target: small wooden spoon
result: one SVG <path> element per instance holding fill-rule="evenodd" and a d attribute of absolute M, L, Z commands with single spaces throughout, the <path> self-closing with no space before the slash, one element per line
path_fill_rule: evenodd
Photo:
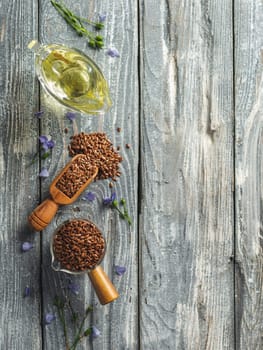
<path fill-rule="evenodd" d="M 40 204 L 30 215 L 28 219 L 32 227 L 38 231 L 44 229 L 51 221 L 55 215 L 60 205 L 65 205 L 73 203 L 86 188 L 95 178 L 98 172 L 98 168 L 93 165 L 94 171 L 87 181 L 81 185 L 81 186 L 72 197 L 69 197 L 55 186 L 61 178 L 66 172 L 73 163 L 79 158 L 86 158 L 86 155 L 80 154 L 73 157 L 72 159 L 63 169 L 56 177 L 53 181 L 50 186 L 50 191 L 51 199 L 47 199 Z"/>

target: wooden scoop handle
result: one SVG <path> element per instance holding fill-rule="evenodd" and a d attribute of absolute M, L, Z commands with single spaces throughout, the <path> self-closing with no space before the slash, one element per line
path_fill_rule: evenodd
<path fill-rule="evenodd" d="M 47 199 L 41 203 L 30 215 L 28 219 L 30 224 L 34 228 L 38 231 L 42 230 L 48 225 L 55 215 L 59 207 L 57 203 L 56 203 L 51 199 Z"/>
<path fill-rule="evenodd" d="M 104 305 L 109 303 L 115 300 L 119 297 L 119 295 L 117 291 L 107 275 L 101 266 L 99 266 L 94 269 L 89 271 L 88 274 L 92 284 L 94 288 L 98 298 L 101 304 Z"/>

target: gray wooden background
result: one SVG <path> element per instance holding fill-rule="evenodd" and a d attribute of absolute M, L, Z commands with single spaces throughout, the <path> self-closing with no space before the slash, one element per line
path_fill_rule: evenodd
<path fill-rule="evenodd" d="M 108 350 L 135 349 L 215 349 L 263 350 L 263 245 L 262 212 L 263 74 L 263 5 L 262 0 L 210 0 L 64 1 L 74 12 L 95 18 L 99 13 L 107 13 L 104 32 L 106 47 L 116 47 L 120 53 L 120 59 L 106 56 L 106 50 L 96 52 L 89 49 L 84 38 L 79 38 L 56 12 L 48 0 L 0 1 L 0 218 L 0 286 L 0 348 L 4 350 L 64 350 L 62 330 L 58 320 L 46 327 L 43 322 L 46 312 L 54 312 L 53 297 L 66 292 L 67 276 L 52 271 L 50 266 L 49 239 L 58 224 L 71 217 L 86 217 L 98 224 L 106 235 L 109 248 L 103 265 L 122 296 L 109 306 L 99 306 L 86 276 L 73 278 L 81 287 L 79 295 L 73 298 L 74 305 L 81 313 L 89 303 L 94 304 L 94 311 L 85 325 L 95 324 L 102 335 L 92 342 L 86 338 L 78 349 Z M 27 216 L 40 201 L 48 196 L 48 189 L 53 177 L 68 160 L 67 146 L 70 136 L 81 131 L 106 131 L 123 156 L 122 175 L 115 188 L 118 196 L 127 200 L 133 223 L 131 230 L 113 211 L 102 208 L 102 199 L 110 193 L 107 181 L 99 181 L 89 186 L 98 198 L 91 204 L 80 199 L 73 205 L 61 208 L 52 224 L 41 233 L 32 232 L 27 224 Z M 80 116 L 71 124 L 65 117 L 64 110 L 50 103 L 35 78 L 34 56 L 26 47 L 34 37 L 42 43 L 61 43 L 81 49 L 97 61 L 108 79 L 114 106 L 104 117 Z M 38 138 L 40 134 L 51 135 L 57 143 L 50 159 L 27 166 L 38 147 Z M 127 266 L 127 273 L 120 278 L 113 271 L 113 264 Z M 21 243 L 25 241 L 31 241 L 35 246 L 30 252 L 21 253 Z M 50 177 L 40 181 L 38 174 L 44 164 L 50 170 Z M 31 297 L 23 298 L 26 285 L 32 288 Z M 40 120 L 33 115 L 39 110 L 46 111 Z M 130 149 L 125 148 L 126 143 L 131 145 Z"/>

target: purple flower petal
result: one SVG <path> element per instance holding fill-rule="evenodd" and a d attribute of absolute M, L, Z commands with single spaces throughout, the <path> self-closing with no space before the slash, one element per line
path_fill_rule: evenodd
<path fill-rule="evenodd" d="M 29 242 L 26 242 L 22 243 L 22 244 L 21 248 L 23 252 L 26 252 L 32 249 L 33 248 L 33 244 Z"/>
<path fill-rule="evenodd" d="M 103 204 L 106 205 L 113 203 L 112 202 L 110 197 L 105 198 L 103 200 Z"/>
<path fill-rule="evenodd" d="M 55 145 L 55 142 L 53 140 L 49 140 L 49 142 L 48 140 L 46 144 L 48 148 L 48 149 L 52 149 Z"/>
<path fill-rule="evenodd" d="M 114 268 L 116 274 L 120 276 L 122 276 L 126 271 L 126 267 L 122 267 L 122 266 L 115 265 Z"/>
<path fill-rule="evenodd" d="M 24 293 L 24 297 L 29 297 L 31 293 L 31 291 L 30 287 L 26 286 L 25 289 Z"/>
<path fill-rule="evenodd" d="M 108 205 L 113 203 L 112 202 L 116 199 L 116 192 L 113 192 L 111 195 L 111 197 L 108 197 L 104 198 L 103 203 L 104 205 Z"/>
<path fill-rule="evenodd" d="M 94 201 L 96 197 L 94 193 L 89 191 L 90 192 L 86 192 L 82 198 L 83 200 L 87 200 L 91 202 Z"/>
<path fill-rule="evenodd" d="M 120 55 L 117 49 L 113 48 L 109 48 L 107 51 L 107 54 L 111 57 L 120 57 Z"/>
<path fill-rule="evenodd" d="M 101 334 L 101 332 L 94 326 L 90 327 L 92 328 L 91 338 L 94 339 L 100 336 Z"/>
<path fill-rule="evenodd" d="M 106 14 L 99 14 L 99 22 L 101 23 L 105 21 L 106 19 Z"/>
<path fill-rule="evenodd" d="M 43 135 L 41 135 L 40 137 L 39 135 L 39 140 L 41 144 L 44 144 L 48 142 L 48 140 L 47 136 Z"/>
<path fill-rule="evenodd" d="M 56 316 L 50 313 L 47 313 L 45 316 L 45 323 L 46 325 L 50 324 L 53 320 L 55 320 L 56 317 L 54 317 Z"/>
<path fill-rule="evenodd" d="M 40 177 L 47 178 L 49 175 L 49 173 L 47 169 L 46 168 L 42 168 L 41 172 L 39 174 Z"/>
<path fill-rule="evenodd" d="M 46 168 L 42 168 L 41 172 L 39 174 L 40 177 L 44 177 L 45 178 L 49 176 L 49 173 L 47 169 Z"/>
<path fill-rule="evenodd" d="M 39 118 L 41 118 L 43 116 L 44 112 L 45 111 L 39 111 L 33 114 L 35 115 L 35 116 Z"/>
<path fill-rule="evenodd" d="M 77 284 L 73 282 L 69 281 L 68 288 L 73 294 L 78 295 L 80 290 L 80 286 Z"/>
<path fill-rule="evenodd" d="M 67 112 L 65 115 L 67 119 L 69 119 L 72 123 L 74 119 L 75 121 L 76 115 L 76 114 L 72 112 Z"/>
<path fill-rule="evenodd" d="M 43 150 L 44 149 L 46 152 L 48 149 L 52 149 L 55 145 L 55 142 L 47 137 L 48 136 L 43 135 L 39 137 L 39 140 L 41 144 Z"/>
<path fill-rule="evenodd" d="M 43 143 L 42 145 L 42 149 L 45 151 L 47 151 L 49 148 L 47 143 Z"/>
<path fill-rule="evenodd" d="M 111 196 L 111 201 L 113 202 L 116 198 L 116 192 L 113 192 Z"/>

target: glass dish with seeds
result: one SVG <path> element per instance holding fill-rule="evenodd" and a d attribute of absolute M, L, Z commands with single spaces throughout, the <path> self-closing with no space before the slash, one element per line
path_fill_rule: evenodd
<path fill-rule="evenodd" d="M 119 296 L 118 292 L 103 269 L 100 264 L 106 252 L 106 242 L 101 232 L 94 223 L 85 219 L 73 219 L 62 223 L 55 232 L 51 241 L 52 268 L 56 271 L 62 271 L 71 274 L 78 274 L 87 273 L 97 296 L 101 304 L 104 305 L 116 300 Z"/>
<path fill-rule="evenodd" d="M 65 222 L 57 229 L 53 237 L 51 244 L 52 262 L 52 266 L 62 271 L 70 273 L 81 273 L 94 268 L 101 262 L 104 256 L 106 248 L 106 244 L 101 232 L 94 223 L 85 219 L 74 219 Z"/>

